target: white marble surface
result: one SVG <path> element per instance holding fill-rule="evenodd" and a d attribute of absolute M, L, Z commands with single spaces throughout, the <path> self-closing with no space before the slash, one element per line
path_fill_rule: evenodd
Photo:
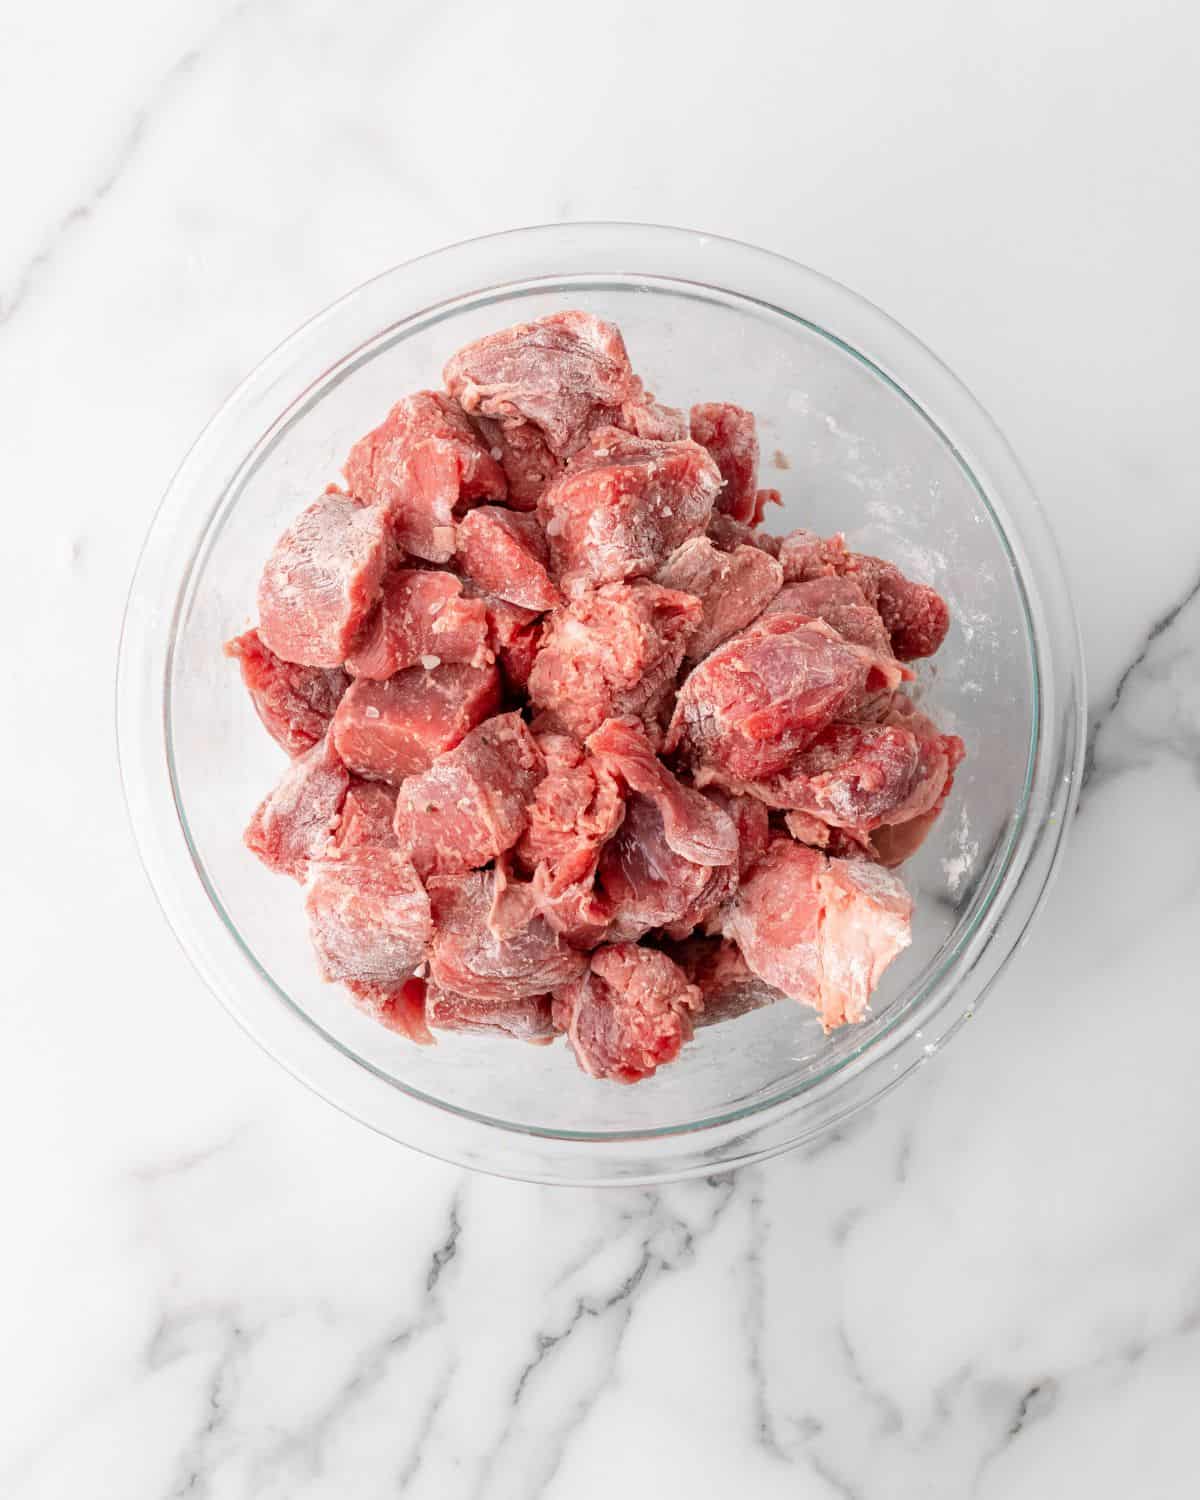
<path fill-rule="evenodd" d="M 0 757 L 5 1028 L 0 1064 L 4 1183 L 0 1492 L 9 1500 L 410 1496 L 435 1500 L 692 1500 L 696 1496 L 1145 1500 L 1196 1494 L 1200 1327 L 1200 991 L 1195 960 L 1200 900 L 1200 506 L 1196 504 L 1197 12 L 1185 3 L 810 5 L 609 4 L 590 35 L 571 35 L 573 6 L 189 0 L 51 1 L 0 9 L 0 416 L 10 683 Z M 1095 728 L 1090 777 L 1062 875 L 1029 943 L 968 1033 L 899 1094 L 837 1138 L 759 1169 L 658 1191 L 557 1192 L 469 1177 L 379 1140 L 309 1095 L 245 1040 L 189 970 L 151 899 L 124 823 L 110 732 L 113 658 L 123 594 L 149 514 L 181 453 L 229 386 L 303 317 L 375 270 L 453 238 L 561 216 L 684 222 L 765 243 L 839 277 L 891 310 L 958 369 L 1011 436 L 1052 514 L 1084 622 Z"/>

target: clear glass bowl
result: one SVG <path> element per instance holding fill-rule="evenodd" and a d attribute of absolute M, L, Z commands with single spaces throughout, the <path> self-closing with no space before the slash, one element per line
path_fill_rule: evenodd
<path fill-rule="evenodd" d="M 988 416 L 929 351 L 876 308 L 820 274 L 762 250 L 701 233 L 640 225 L 575 224 L 523 230 L 455 245 L 385 273 L 318 315 L 264 361 L 227 401 L 185 460 L 154 519 L 131 589 L 118 674 L 118 732 L 128 807 L 151 881 L 186 951 L 228 1010 L 280 1062 L 330 1101 L 395 1140 L 472 1168 L 535 1180 L 588 1183 L 666 1179 L 758 1159 L 810 1138 L 885 1092 L 938 1048 L 968 1019 L 1019 942 L 1047 886 L 1075 800 L 1083 745 L 1083 676 L 1076 624 L 1050 532 L 1020 467 Z M 247 816 L 282 769 L 282 754 L 262 732 L 222 643 L 251 622 L 257 574 L 278 533 L 336 474 L 347 449 L 402 393 L 436 384 L 447 354 L 484 332 L 574 305 L 620 324 L 637 371 L 667 403 L 729 398 L 758 413 L 764 461 L 761 481 L 785 493 L 771 527 L 844 531 L 855 548 L 889 557 L 948 597 L 955 622 L 942 652 L 920 670 L 919 691 L 942 726 L 962 734 L 969 754 L 939 825 L 904 873 L 917 901 L 913 945 L 887 972 L 866 1023 L 825 1037 L 809 1009 L 782 1003 L 698 1035 L 676 1064 L 633 1088 L 588 1079 L 561 1045 L 542 1049 L 469 1035 L 421 1050 L 368 1020 L 315 974 L 297 886 L 265 872 L 240 843 Z"/>

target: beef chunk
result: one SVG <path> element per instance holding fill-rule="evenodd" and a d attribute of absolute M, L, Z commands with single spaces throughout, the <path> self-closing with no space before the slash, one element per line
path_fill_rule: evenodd
<path fill-rule="evenodd" d="M 381 682 L 358 678 L 343 698 L 334 717 L 332 736 L 345 765 L 365 776 L 394 782 L 427 769 L 440 754 L 456 745 L 466 733 L 499 707 L 499 674 L 494 666 L 483 668 L 447 663 L 428 669 L 416 666 Z"/>
<path fill-rule="evenodd" d="M 352 675 L 381 681 L 417 664 L 433 667 L 445 662 L 464 662 L 480 668 L 489 662 L 486 608 L 481 600 L 463 597 L 462 582 L 450 573 L 431 569 L 398 569 L 388 574 L 383 583 L 380 602 L 353 653 L 347 658 L 346 667 Z"/>
<path fill-rule="evenodd" d="M 242 677 L 260 720 L 274 739 L 294 758 L 309 749 L 324 737 L 337 706 L 349 683 L 346 673 L 339 668 L 315 668 L 284 661 L 265 645 L 257 630 L 252 629 L 227 643 L 225 654 L 239 661 Z"/>
<path fill-rule="evenodd" d="M 609 584 L 575 599 L 549 617 L 528 685 L 530 699 L 554 727 L 584 738 L 608 718 L 632 713 L 641 719 L 655 743 L 661 738 L 662 725 L 686 646 L 701 617 L 701 606 L 695 598 L 642 580 L 631 583 Z"/>
<path fill-rule="evenodd" d="M 716 499 L 716 509 L 743 523 L 761 520 L 761 508 L 756 503 L 756 486 L 759 449 L 755 419 L 752 412 L 728 403 L 703 403 L 692 406 L 690 413 L 690 432 L 692 439 L 708 451 L 721 471 L 722 487 Z"/>
<path fill-rule="evenodd" d="M 343 472 L 352 494 L 366 505 L 377 508 L 389 524 L 398 546 L 406 553 L 434 562 L 448 561 L 454 550 L 454 516 L 480 499 L 504 499 L 508 490 L 503 470 L 455 404 L 440 392 L 424 391 L 399 401 L 382 424 L 353 446 Z"/>
<path fill-rule="evenodd" d="M 627 796 L 624 819 L 616 832 L 601 850 L 596 877 L 596 904 L 591 915 L 604 917 L 604 933 L 609 941 L 635 941 L 658 927 L 688 932 L 728 898 L 736 881 L 736 865 L 701 865 L 680 854 L 668 842 L 662 810 L 655 798 L 632 792 Z"/>
<path fill-rule="evenodd" d="M 528 825 L 518 845 L 518 854 L 527 870 L 545 869 L 544 883 L 548 893 L 556 895 L 572 885 L 592 877 L 600 848 L 619 826 L 624 810 L 623 796 L 615 776 L 569 736 L 543 732 L 536 737 L 548 770 L 538 785 L 528 809 Z"/>
<path fill-rule="evenodd" d="M 657 403 L 650 394 L 646 393 L 643 398 L 626 404 L 614 424 L 638 437 L 660 442 L 680 441 L 689 437 L 688 419 L 684 411 Z"/>
<path fill-rule="evenodd" d="M 849 551 L 840 535 L 823 539 L 808 531 L 798 530 L 783 539 L 780 556 L 787 582 L 806 582 L 835 574 L 856 582 L 869 604 L 877 610 L 889 635 L 892 649 L 898 660 L 907 661 L 931 655 L 941 646 L 949 626 L 949 607 L 932 587 L 909 580 L 896 565 L 879 558 Z"/>
<path fill-rule="evenodd" d="M 503 878 L 494 869 L 455 876 L 432 876 L 427 883 L 434 914 L 434 936 L 430 960 L 430 976 L 440 988 L 481 1001 L 503 1001 L 548 993 L 577 976 L 586 967 L 586 956 L 571 949 L 535 909 L 532 892 L 520 886 L 502 913 L 497 911 L 502 896 L 511 894 L 503 889 Z"/>
<path fill-rule="evenodd" d="M 420 1045 L 431 1045 L 434 1041 L 426 1020 L 426 984 L 422 978 L 414 976 L 398 984 L 380 985 L 351 979 L 344 983 L 356 1005 L 378 1023 Z"/>
<path fill-rule="evenodd" d="M 520 1040 L 538 1043 L 551 1040 L 556 1033 L 552 1022 L 551 999 L 549 995 L 516 996 L 504 999 L 481 999 L 460 995 L 430 984 L 426 998 L 426 1018 L 430 1026 L 440 1030 L 498 1034 Z"/>
<path fill-rule="evenodd" d="M 578 450 L 596 424 L 616 419 L 623 404 L 638 398 L 642 389 L 632 371 L 621 334 L 616 327 L 581 311 L 566 311 L 487 336 L 461 349 L 446 365 L 443 375 L 447 388 L 466 412 L 497 420 L 508 430 L 526 424 L 534 426 L 551 454 L 562 458 Z"/>
<path fill-rule="evenodd" d="M 468 733 L 457 747 L 440 755 L 425 773 L 407 778 L 399 789 L 394 824 L 401 848 L 408 853 L 421 875 L 455 873 L 478 867 L 512 847 L 524 831 L 528 821 L 526 809 L 546 768 L 540 748 L 517 712 L 490 718 Z"/>
<path fill-rule="evenodd" d="M 381 513 L 355 506 L 347 497 L 330 492 L 316 500 L 279 539 L 263 571 L 258 590 L 259 636 L 270 650 L 285 661 L 321 668 L 339 668 L 353 649 L 362 628 L 376 602 L 389 552 L 385 522 Z"/>
<path fill-rule="evenodd" d="M 458 528 L 458 562 L 464 573 L 481 589 L 494 597 L 537 612 L 549 610 L 560 602 L 560 596 L 547 571 L 549 552 L 541 527 L 534 517 L 495 506 L 483 506 L 471 511 Z"/>
<path fill-rule="evenodd" d="M 705 866 L 722 866 L 736 864 L 738 848 L 737 831 L 731 818 L 711 800 L 680 782 L 663 762 L 657 758 L 640 721 L 630 719 L 610 719 L 588 738 L 587 748 L 598 763 L 622 779 L 630 789 L 654 800 L 662 817 L 664 837 L 670 849 L 692 863 Z"/>
<path fill-rule="evenodd" d="M 669 942 L 663 948 L 701 993 L 702 1007 L 693 1019 L 696 1029 L 734 1019 L 785 998 L 780 991 L 765 983 L 752 972 L 734 943 L 719 937 L 693 936 L 681 942 Z"/>
<path fill-rule="evenodd" d="M 890 961 L 910 942 L 911 898 L 898 878 L 869 861 L 833 859 L 781 835 L 741 885 L 724 922 L 724 935 L 736 943 L 751 970 L 763 981 L 817 1010 L 826 1029 L 863 1018 L 870 995 Z"/>
<path fill-rule="evenodd" d="M 558 989 L 554 997 L 554 1022 L 565 1034 L 581 1068 L 594 1077 L 629 1083 L 651 1076 L 658 1067 L 673 1061 L 692 1034 L 691 1013 L 700 1007 L 700 991 L 664 953 L 625 942 L 595 951 L 586 975 Z"/>
<path fill-rule="evenodd" d="M 714 767 L 728 775 L 750 781 L 779 772 L 830 724 L 844 704 L 872 690 L 894 687 L 901 673 L 894 662 L 846 641 L 822 622 L 782 614 L 765 617 L 718 648 L 692 671 L 679 692 L 667 743 L 669 751 L 678 748 L 697 767 Z"/>
<path fill-rule="evenodd" d="M 714 509 L 705 533 L 720 550 L 731 552 L 738 546 L 753 546 L 778 560 L 781 550 L 782 540 L 778 537 L 767 534 Z"/>
<path fill-rule="evenodd" d="M 358 847 L 397 847 L 397 842 L 393 827 L 396 799 L 396 790 L 387 784 L 352 777 L 342 807 L 333 840 L 334 846 L 339 849 Z"/>
<path fill-rule="evenodd" d="M 778 594 L 783 582 L 780 564 L 756 547 L 740 545 L 730 552 L 721 551 L 708 537 L 694 537 L 675 550 L 656 574 L 656 581 L 669 588 L 695 595 L 702 603 L 702 620 L 687 646 L 687 660 L 700 661 L 716 647 L 756 619 Z"/>
<path fill-rule="evenodd" d="M 550 548 L 552 571 L 563 591 L 571 595 L 598 584 L 651 575 L 674 549 L 691 536 L 704 533 L 720 482 L 719 472 L 705 450 L 690 441 L 659 443 L 633 437 L 611 426 L 599 429 L 559 478 L 544 491 L 537 506 Z"/>
<path fill-rule="evenodd" d="M 269 869 L 303 881 L 310 861 L 318 856 L 324 849 L 339 814 L 350 779 L 328 736 L 295 759 L 288 767 L 279 783 L 254 813 L 243 837 L 247 846 Z"/>
<path fill-rule="evenodd" d="M 353 980 L 364 984 L 396 986 L 407 980 L 422 961 L 431 935 L 430 901 L 411 862 L 400 851 L 371 845 L 334 850 L 310 865 L 305 891 L 310 935 L 325 980 Z"/>
<path fill-rule="evenodd" d="M 564 469 L 565 461 L 552 453 L 539 429 L 528 423 L 506 424 L 476 415 L 472 420 L 490 454 L 500 465 L 506 478 L 508 490 L 507 505 L 513 510 L 527 512 L 535 510 L 538 500 L 545 489 Z"/>
<path fill-rule="evenodd" d="M 811 581 L 787 583 L 766 607 L 766 614 L 794 614 L 823 619 L 847 641 L 866 646 L 883 655 L 892 655 L 890 636 L 877 609 L 871 604 L 857 582 L 852 578 L 834 575 L 817 577 Z"/>

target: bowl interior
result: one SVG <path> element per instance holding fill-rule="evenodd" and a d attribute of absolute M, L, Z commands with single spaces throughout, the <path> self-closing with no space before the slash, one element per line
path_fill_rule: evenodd
<path fill-rule="evenodd" d="M 1038 709 L 1038 686 L 1025 595 L 1005 536 L 967 467 L 931 419 L 873 365 L 831 334 L 791 314 L 730 292 L 650 277 L 603 276 L 540 281 L 457 299 L 383 331 L 301 394 L 280 391 L 279 415 L 219 497 L 178 604 L 166 684 L 166 730 L 177 804 L 196 866 L 220 915 L 279 996 L 344 1052 L 395 1086 L 447 1108 L 523 1130 L 584 1137 L 670 1132 L 736 1116 L 804 1090 L 854 1059 L 923 1000 L 987 911 L 1025 804 Z M 760 483 L 780 489 L 784 505 L 767 518 L 771 530 L 843 531 L 854 548 L 888 557 L 944 593 L 953 609 L 953 628 L 935 662 L 919 664 L 916 693 L 944 729 L 962 734 L 968 753 L 941 821 L 903 873 L 917 903 L 912 946 L 887 972 L 866 1023 L 825 1037 L 808 1009 L 784 1003 L 699 1034 L 677 1063 L 634 1089 L 589 1080 L 561 1045 L 541 1049 L 477 1036 L 442 1036 L 436 1048 L 415 1048 L 357 1013 L 340 989 L 317 978 L 297 886 L 262 869 L 243 847 L 240 834 L 253 808 L 283 769 L 284 757 L 259 726 L 234 666 L 222 657 L 221 644 L 252 622 L 257 575 L 274 540 L 293 516 L 333 479 L 350 445 L 404 393 L 439 384 L 443 362 L 460 345 L 500 326 L 578 305 L 621 325 L 636 369 L 661 400 L 681 407 L 702 399 L 730 399 L 757 412 L 762 450 Z"/>

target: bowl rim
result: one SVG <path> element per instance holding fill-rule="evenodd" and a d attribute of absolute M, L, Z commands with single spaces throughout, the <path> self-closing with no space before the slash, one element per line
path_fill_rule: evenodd
<path fill-rule="evenodd" d="M 1048 889 L 1077 797 L 1085 738 L 1082 648 L 1057 549 L 1031 487 L 1003 436 L 969 391 L 927 347 L 874 305 L 834 280 L 783 256 L 725 237 L 667 226 L 596 221 L 534 226 L 460 241 L 385 270 L 308 319 L 252 370 L 219 408 L 182 461 L 156 510 L 136 565 L 123 617 L 117 679 L 118 756 L 125 799 L 141 859 L 156 897 L 185 952 L 231 1014 L 271 1055 L 332 1103 L 388 1136 L 445 1159 L 505 1175 L 545 1181 L 646 1181 L 714 1170 L 712 1142 L 718 1166 L 759 1158 L 807 1139 L 888 1091 L 961 1029 L 1019 944 Z M 227 519 L 247 473 L 329 385 L 385 346 L 472 302 L 512 298 L 587 277 L 703 286 L 742 303 L 758 303 L 828 339 L 882 380 L 929 425 L 979 495 L 1009 560 L 1022 603 L 1033 683 L 1030 741 L 1023 791 L 999 858 L 992 856 L 987 881 L 887 1022 L 811 1076 L 705 1119 L 627 1131 L 573 1131 L 503 1120 L 439 1099 L 382 1071 L 326 1031 L 283 990 L 258 960 L 212 885 L 193 839 L 175 775 L 170 696 L 176 632 L 201 561 Z M 441 1124 L 436 1129 L 375 1099 L 355 1098 L 292 1026 L 279 1027 L 231 976 L 189 894 L 184 862 L 207 896 L 207 908 L 271 992 L 327 1051 Z M 368 334 L 329 363 L 324 331 L 403 278 L 408 286 L 424 272 L 422 299 L 381 327 L 370 328 L 378 313 L 360 319 Z M 270 424 L 229 466 L 226 429 L 262 405 L 273 412 Z M 215 462 L 228 476 L 200 522 L 186 501 Z M 924 1031 L 976 973 L 979 979 L 966 1006 L 929 1042 Z M 533 1148 L 492 1152 L 446 1126 L 446 1120 Z M 840 319 L 835 329 L 787 305 L 802 293 Z M 740 261 L 713 281 L 678 271 L 707 269 L 713 251 Z M 181 534 L 188 538 L 184 570 L 163 566 Z M 458 278 L 475 270 L 493 278 L 464 290 Z M 805 1102 L 824 1095 L 819 1117 L 803 1122 Z M 1011 919 L 1005 920 L 1032 867 L 1035 878 Z M 312 377 L 295 392 L 296 363 Z M 936 404 L 914 393 L 914 383 L 937 394 Z M 175 826 L 167 827 L 165 793 L 169 793 Z M 1021 517 L 1002 516 L 1016 500 Z"/>

